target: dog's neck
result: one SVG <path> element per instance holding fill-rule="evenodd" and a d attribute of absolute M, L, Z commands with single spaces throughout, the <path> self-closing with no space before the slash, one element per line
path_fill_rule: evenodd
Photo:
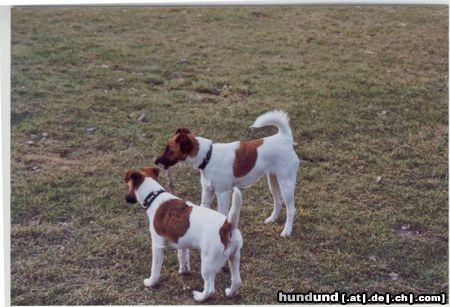
<path fill-rule="evenodd" d="M 149 194 L 149 193 L 158 191 L 164 188 L 157 182 L 151 178 L 147 177 L 146 177 L 143 183 L 139 186 L 138 190 L 136 190 L 136 198 L 139 203 L 139 204 L 143 205 L 145 199 Z"/>
<path fill-rule="evenodd" d="M 212 140 L 207 139 L 202 137 L 196 137 L 196 141 L 197 140 L 199 145 L 199 149 L 197 155 L 193 157 L 188 156 L 185 160 L 186 163 L 194 167 L 195 168 L 199 168 L 199 167 L 203 162 L 210 148 L 212 143 L 213 143 Z"/>

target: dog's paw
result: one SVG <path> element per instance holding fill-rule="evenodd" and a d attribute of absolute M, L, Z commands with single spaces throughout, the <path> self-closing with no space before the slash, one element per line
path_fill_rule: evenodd
<path fill-rule="evenodd" d="M 225 291 L 225 295 L 230 298 L 234 297 L 235 295 L 236 297 L 237 292 L 233 293 L 231 289 L 232 288 L 226 288 Z"/>
<path fill-rule="evenodd" d="M 154 287 L 158 284 L 159 280 L 150 278 L 146 278 L 145 280 L 144 278 L 144 285 L 147 287 Z"/>
<path fill-rule="evenodd" d="M 290 230 L 284 229 L 281 233 L 281 237 L 286 237 L 291 235 L 292 230 Z"/>
<path fill-rule="evenodd" d="M 179 271 L 179 274 L 185 275 L 189 275 L 190 273 L 190 268 L 188 267 L 183 267 L 185 266 L 181 267 L 180 266 L 178 273 Z"/>
<path fill-rule="evenodd" d="M 271 216 L 265 220 L 264 223 L 267 224 L 275 222 L 276 219 L 273 217 Z"/>
<path fill-rule="evenodd" d="M 204 301 L 206 299 L 205 295 L 202 292 L 196 291 L 191 292 L 193 293 L 193 297 L 195 301 L 200 302 Z"/>

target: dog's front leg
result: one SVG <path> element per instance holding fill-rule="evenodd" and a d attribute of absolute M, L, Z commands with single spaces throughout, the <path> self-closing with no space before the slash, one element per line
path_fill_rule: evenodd
<path fill-rule="evenodd" d="M 185 248 L 187 249 L 178 249 L 179 270 L 179 273 L 182 274 L 189 274 L 190 272 L 189 253 L 189 249 Z"/>
<path fill-rule="evenodd" d="M 164 248 L 163 248 L 152 246 L 152 262 L 151 275 L 148 279 L 144 279 L 144 285 L 147 287 L 153 287 L 157 285 L 159 281 L 162 264 L 163 262 Z"/>
<path fill-rule="evenodd" d="M 228 209 L 230 192 L 228 191 L 224 192 L 221 192 L 216 194 L 218 203 L 218 211 L 223 214 L 227 216 L 228 214 Z"/>

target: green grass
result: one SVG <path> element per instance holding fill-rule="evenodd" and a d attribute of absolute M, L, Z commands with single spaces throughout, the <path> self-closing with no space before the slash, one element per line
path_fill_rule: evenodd
<path fill-rule="evenodd" d="M 12 16 L 12 105 L 11 298 L 13 304 L 194 304 L 190 291 L 202 289 L 198 252 L 192 252 L 192 275 L 185 277 L 178 275 L 176 251 L 166 251 L 160 287 L 146 290 L 142 282 L 150 273 L 151 245 L 146 216 L 140 207 L 125 205 L 123 177 L 127 169 L 152 164 L 154 157 L 163 150 L 166 140 L 180 126 L 188 127 L 196 134 L 222 142 L 266 136 L 276 132 L 276 128 L 248 129 L 258 115 L 276 107 L 289 112 L 298 155 L 303 159 L 298 176 L 296 195 L 297 216 L 292 237 L 279 238 L 285 219 L 284 211 L 276 225 L 264 225 L 263 220 L 271 214 L 272 200 L 264 179 L 244 191 L 240 226 L 244 239 L 241 267 L 243 283 L 239 297 L 229 301 L 222 292 L 229 284 L 229 274 L 219 273 L 216 280 L 217 295 L 208 302 L 215 304 L 275 304 L 277 290 L 303 292 L 312 291 L 448 293 L 448 9 L 444 7 L 350 7 L 162 8 L 14 8 Z M 173 169 L 177 194 L 198 204 L 200 200 L 199 172 L 181 164 Z M 401 226 L 408 223 L 415 232 L 402 233 Z M 391 271 L 399 274 L 397 281 L 389 278 Z M 144 121 L 136 120 L 144 112 Z"/>

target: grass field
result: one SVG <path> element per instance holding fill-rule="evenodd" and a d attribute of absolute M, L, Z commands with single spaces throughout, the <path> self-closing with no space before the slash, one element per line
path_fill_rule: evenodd
<path fill-rule="evenodd" d="M 192 252 L 192 274 L 186 277 L 179 275 L 175 250 L 166 251 L 160 287 L 146 290 L 142 280 L 150 275 L 151 249 L 147 217 L 139 206 L 125 205 L 123 177 L 127 169 L 152 164 L 155 156 L 163 150 L 166 140 L 180 126 L 189 127 L 195 134 L 223 142 L 273 135 L 277 128 L 249 129 L 256 116 L 278 107 L 289 112 L 298 155 L 302 158 L 296 193 L 297 216 L 292 237 L 279 238 L 285 219 L 284 209 L 276 225 L 262 224 L 272 211 L 272 201 L 265 179 L 244 191 L 240 226 L 244 239 L 241 267 L 243 283 L 239 297 L 229 301 L 222 292 L 229 284 L 229 274 L 220 272 L 216 279 L 216 294 L 209 304 L 275 304 L 277 290 L 300 292 L 314 291 L 448 293 L 448 8 L 442 7 L 350 7 L 162 8 L 14 8 L 12 14 L 12 107 L 11 298 L 13 304 L 194 304 L 191 292 L 202 288 L 198 252 Z M 200 201 L 199 172 L 182 164 L 173 168 L 177 194 L 196 203 Z"/>

